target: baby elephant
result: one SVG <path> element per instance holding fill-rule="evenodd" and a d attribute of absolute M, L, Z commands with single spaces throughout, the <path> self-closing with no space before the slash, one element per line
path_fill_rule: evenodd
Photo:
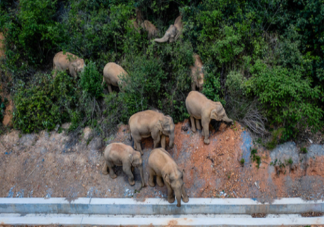
<path fill-rule="evenodd" d="M 113 170 L 113 165 L 119 166 L 123 166 L 123 170 L 126 174 L 128 176 L 128 180 L 130 185 L 134 185 L 135 183 L 131 168 L 136 167 L 139 169 L 141 178 L 141 186 L 144 187 L 144 177 L 143 173 L 142 160 L 140 152 L 136 151 L 130 146 L 120 143 L 111 143 L 105 148 L 104 155 L 105 161 L 102 173 L 106 175 L 108 174 L 107 169 L 108 167 L 109 169 L 109 173 L 111 178 L 113 178 L 113 179 L 117 177 Z"/>
<path fill-rule="evenodd" d="M 218 121 L 223 121 L 232 124 L 233 120 L 228 118 L 225 112 L 225 110 L 220 102 L 214 102 L 205 97 L 202 93 L 195 91 L 191 91 L 188 95 L 185 101 L 187 110 L 190 116 L 192 132 L 196 132 L 195 123 L 196 120 L 196 126 L 199 131 L 201 129 L 199 119 L 201 119 L 202 127 L 203 129 L 201 134 L 205 137 L 204 140 L 205 145 L 210 143 L 209 138 L 209 124 L 212 118 Z"/>
<path fill-rule="evenodd" d="M 156 176 L 156 180 L 157 184 L 161 187 L 165 184 L 168 190 L 168 202 L 173 204 L 176 196 L 177 202 L 177 207 L 181 207 L 181 198 L 186 204 L 189 200 L 189 198 L 185 191 L 183 179 L 183 173 L 178 167 L 174 160 L 166 150 L 162 148 L 158 148 L 151 151 L 148 161 L 149 180 L 149 184 L 151 187 L 155 187 L 154 180 L 154 176 Z"/>
<path fill-rule="evenodd" d="M 120 84 L 120 78 L 123 76 L 128 76 L 127 72 L 120 66 L 118 64 L 111 62 L 110 62 L 106 64 L 103 71 L 103 81 L 102 83 L 106 82 L 108 86 L 109 93 L 113 92 L 112 91 L 112 87 L 110 86 L 116 86 L 117 88 Z"/>
<path fill-rule="evenodd" d="M 147 111 L 142 111 L 135 114 L 131 116 L 129 120 L 129 124 L 131 135 L 134 140 L 134 148 L 140 151 L 143 156 L 143 153 L 140 142 L 142 138 L 147 138 L 152 136 L 154 143 L 154 148 L 157 148 L 161 140 L 161 145 L 164 150 L 166 146 L 165 141 L 165 137 L 169 135 L 169 147 L 172 148 L 174 140 L 174 130 L 175 126 L 173 120 L 170 116 L 166 116 L 162 113 L 152 110 L 145 110 Z"/>
<path fill-rule="evenodd" d="M 200 56 L 196 54 L 194 54 L 193 57 L 195 59 L 194 66 L 190 66 L 191 72 L 191 81 L 192 91 L 196 91 L 197 90 L 196 87 L 201 92 L 203 88 L 204 80 L 203 65 Z"/>
<path fill-rule="evenodd" d="M 85 66 L 84 60 L 68 52 L 67 51 L 64 55 L 63 51 L 61 51 L 56 54 L 53 59 L 53 68 L 55 71 L 53 77 L 55 78 L 58 70 L 60 71 L 64 71 L 69 70 L 69 73 L 75 78 L 77 77 L 77 73 L 83 71 Z"/>

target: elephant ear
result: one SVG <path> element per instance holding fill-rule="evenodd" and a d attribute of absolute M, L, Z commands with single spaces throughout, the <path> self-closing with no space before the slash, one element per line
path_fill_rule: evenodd
<path fill-rule="evenodd" d="M 223 105 L 216 105 L 214 109 L 211 112 L 210 118 L 213 119 L 217 120 L 215 121 L 220 121 L 222 120 L 225 113 L 225 111 L 223 107 L 221 106 Z"/>
<path fill-rule="evenodd" d="M 138 155 L 134 154 L 131 154 L 130 157 L 130 161 L 132 166 L 137 165 L 135 164 L 139 164 L 137 163 L 141 161 L 137 159 L 139 159 Z M 140 156 L 141 158 L 141 155 Z"/>
<path fill-rule="evenodd" d="M 170 185 L 171 183 L 170 184 L 170 179 L 168 174 L 164 174 L 164 181 Z"/>
<path fill-rule="evenodd" d="M 158 121 L 155 125 L 155 126 L 158 130 L 160 132 L 164 131 L 163 130 L 163 120 L 158 120 Z"/>
<path fill-rule="evenodd" d="M 71 63 L 72 66 L 75 72 L 77 72 L 77 69 L 78 65 L 77 61 L 75 61 Z"/>

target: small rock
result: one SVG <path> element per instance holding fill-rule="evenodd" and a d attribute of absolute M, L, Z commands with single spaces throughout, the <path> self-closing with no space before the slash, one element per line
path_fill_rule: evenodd
<path fill-rule="evenodd" d="M 86 140 L 90 139 L 91 132 L 92 130 L 88 127 L 86 127 L 83 131 L 84 135 L 84 139 Z"/>
<path fill-rule="evenodd" d="M 188 130 L 188 126 L 183 126 L 182 125 L 181 130 L 186 131 Z"/>
<path fill-rule="evenodd" d="M 101 166 L 99 165 L 101 164 L 97 164 L 97 167 Z"/>

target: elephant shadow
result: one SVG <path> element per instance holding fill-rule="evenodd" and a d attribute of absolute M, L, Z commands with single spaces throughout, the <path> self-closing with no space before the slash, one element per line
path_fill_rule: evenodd
<path fill-rule="evenodd" d="M 111 86 L 113 92 L 117 93 L 117 95 L 120 91 L 119 87 L 113 86 Z M 108 90 L 107 86 L 104 86 L 103 92 L 106 96 L 107 95 L 109 94 L 109 90 Z"/>
<path fill-rule="evenodd" d="M 116 178 L 123 178 L 122 183 L 129 186 L 128 179 L 128 177 L 125 172 L 124 174 L 123 167 L 121 166 L 114 166 L 113 169 L 115 173 L 118 177 Z M 133 173 L 136 184 L 135 183 L 135 187 L 136 185 L 141 183 L 141 178 L 139 170 L 136 168 L 135 167 L 132 171 L 132 173 Z M 145 173 L 144 174 L 145 176 Z"/>
<path fill-rule="evenodd" d="M 215 131 L 215 133 L 218 132 L 221 125 L 222 121 L 217 121 L 213 119 L 211 119 L 210 124 Z"/>

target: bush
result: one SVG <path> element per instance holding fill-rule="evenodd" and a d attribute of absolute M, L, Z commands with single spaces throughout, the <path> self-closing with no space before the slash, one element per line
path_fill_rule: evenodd
<path fill-rule="evenodd" d="M 202 92 L 210 99 L 222 102 L 229 117 L 245 125 L 258 134 L 264 134 L 267 126 L 273 125 L 277 128 L 285 128 L 282 138 L 286 140 L 297 135 L 299 130 L 308 126 L 316 130 L 322 127 L 323 114 L 322 83 L 324 76 L 323 1 L 303 1 L 299 0 L 284 2 L 262 0 L 234 1 L 176 1 L 130 0 L 121 1 L 83 0 L 60 1 L 38 0 L 34 1 L 22 0 L 18 2 L 5 0 L 0 2 L 0 30 L 5 34 L 6 58 L 1 67 L 9 68 L 13 75 L 12 82 L 15 86 L 11 89 L 16 97 L 15 127 L 30 131 L 46 128 L 50 129 L 64 121 L 72 121 L 71 129 L 77 130 L 82 125 L 93 125 L 107 135 L 110 123 L 104 119 L 113 119 L 115 125 L 121 122 L 127 122 L 130 115 L 138 111 L 154 108 L 172 116 L 175 122 L 180 121 L 188 117 L 184 101 L 190 90 L 190 67 L 193 63 L 192 53 L 196 53 L 201 57 L 205 70 L 205 85 Z M 62 50 L 66 50 L 83 58 L 89 63 L 79 81 L 73 81 L 68 77 L 62 76 L 54 80 L 47 78 L 52 68 L 52 60 L 55 53 Z M 157 43 L 147 39 L 147 32 L 140 28 L 140 34 L 134 29 L 133 22 L 136 17 L 136 8 L 140 10 L 144 20 L 149 20 L 163 33 L 181 12 L 184 27 L 181 39 L 173 43 Z M 128 87 L 118 94 L 102 95 L 101 79 L 102 70 L 107 62 L 115 62 L 123 67 L 130 75 Z M 55 94 L 58 87 L 71 89 L 62 94 Z M 44 122 L 38 120 L 44 117 Z"/>
<path fill-rule="evenodd" d="M 0 96 L 0 121 L 2 125 L 2 121 L 4 117 L 4 113 L 6 106 L 8 103 L 8 99 L 6 98 L 1 99 L 3 98 Z"/>
<path fill-rule="evenodd" d="M 72 78 L 64 72 L 59 72 L 54 80 L 53 80 L 51 75 L 47 74 L 36 74 L 33 81 L 26 85 L 23 83 L 20 84 L 18 92 L 14 95 L 13 99 L 15 104 L 15 110 L 13 113 L 13 119 L 14 127 L 21 130 L 26 133 L 37 131 L 44 129 L 50 130 L 54 129 L 56 125 L 70 120 L 70 109 L 76 105 L 79 93 L 75 84 Z"/>
<path fill-rule="evenodd" d="M 101 85 L 103 76 L 101 75 L 103 74 L 99 73 L 94 62 L 90 61 L 85 67 L 83 73 L 82 72 L 80 81 L 82 90 L 86 92 L 90 95 L 96 97 L 94 98 L 98 98 L 102 96 L 103 89 Z"/>
<path fill-rule="evenodd" d="M 323 116 L 323 110 L 319 108 L 316 102 L 322 95 L 320 88 L 316 86 L 312 88 L 312 80 L 309 78 L 303 78 L 301 71 L 276 66 L 270 67 L 259 60 L 251 67 L 252 76 L 248 81 L 248 92 L 257 96 L 259 100 L 264 106 L 266 110 L 266 114 L 271 123 L 282 124 L 286 129 L 287 137 L 291 136 L 295 130 L 305 128 L 307 125 L 316 130 L 320 129 L 323 125 L 321 120 Z"/>

